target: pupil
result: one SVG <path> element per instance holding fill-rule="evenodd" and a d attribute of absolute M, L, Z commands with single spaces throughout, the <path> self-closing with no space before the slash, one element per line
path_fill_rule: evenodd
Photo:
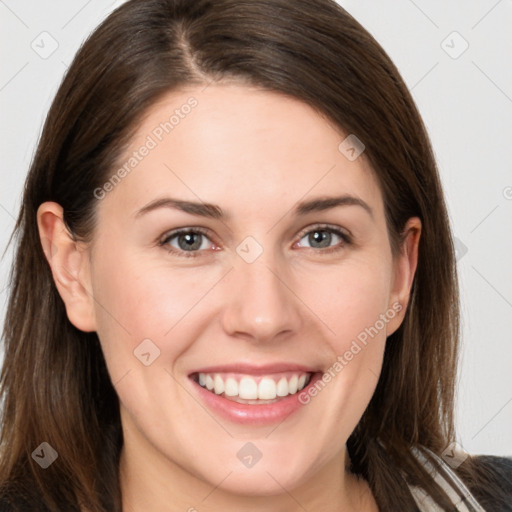
<path fill-rule="evenodd" d="M 200 238 L 202 235 L 194 233 L 181 234 L 178 240 L 179 245 L 181 249 L 186 250 L 199 249 L 201 245 L 201 240 Z"/>
<path fill-rule="evenodd" d="M 309 242 L 312 247 L 315 244 L 320 244 L 316 247 L 329 247 L 331 240 L 331 233 L 324 231 L 316 231 L 312 233 L 311 232 Z"/>

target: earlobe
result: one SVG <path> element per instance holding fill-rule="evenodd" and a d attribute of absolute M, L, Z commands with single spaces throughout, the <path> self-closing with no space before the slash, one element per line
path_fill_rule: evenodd
<path fill-rule="evenodd" d="M 94 302 L 91 294 L 89 261 L 87 252 L 69 231 L 64 221 L 63 210 L 59 204 L 54 202 L 45 202 L 40 205 L 37 212 L 37 219 L 39 234 L 43 250 L 50 267 L 55 284 L 65 305 L 68 318 L 73 325 L 82 331 L 91 332 L 96 330 L 94 314 Z"/>
<path fill-rule="evenodd" d="M 402 322 L 409 302 L 410 296 L 418 261 L 419 245 L 421 234 L 421 219 L 414 217 L 408 220 L 404 229 L 402 242 L 399 254 L 395 257 L 394 270 L 394 279 L 389 301 L 389 307 L 395 309 L 400 305 L 400 313 L 388 324 L 387 335 L 389 335 L 396 331 Z"/>

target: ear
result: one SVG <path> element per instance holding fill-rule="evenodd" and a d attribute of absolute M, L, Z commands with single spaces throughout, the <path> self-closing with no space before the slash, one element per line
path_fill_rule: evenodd
<path fill-rule="evenodd" d="M 83 243 L 76 241 L 74 236 L 70 233 L 64 221 L 62 207 L 56 202 L 45 202 L 40 205 L 37 212 L 37 223 L 42 247 L 51 269 L 53 278 L 59 293 L 65 305 L 67 315 L 71 323 L 80 330 L 87 332 L 96 331 L 96 324 L 94 314 L 94 302 L 91 292 L 89 255 Z"/>
<path fill-rule="evenodd" d="M 417 217 L 413 217 L 408 220 L 403 230 L 401 247 L 397 256 L 395 255 L 393 283 L 390 295 L 388 307 L 398 313 L 387 323 L 387 334 L 388 336 L 397 330 L 402 322 L 409 302 L 411 290 L 417 266 L 418 258 L 419 241 L 421 234 L 421 220 Z"/>

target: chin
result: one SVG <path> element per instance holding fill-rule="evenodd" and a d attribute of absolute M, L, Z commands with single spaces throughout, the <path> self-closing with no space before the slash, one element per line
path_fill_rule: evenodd
<path fill-rule="evenodd" d="M 242 496 L 262 496 L 274 496 L 283 494 L 283 488 L 289 491 L 297 486 L 294 476 L 288 473 L 281 468 L 277 471 L 268 470 L 268 474 L 264 469 L 254 473 L 254 468 L 249 470 L 233 473 L 223 482 L 220 488 L 227 492 Z"/>

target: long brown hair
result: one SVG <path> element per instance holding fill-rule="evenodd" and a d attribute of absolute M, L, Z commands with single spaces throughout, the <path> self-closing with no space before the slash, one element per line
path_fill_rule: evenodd
<path fill-rule="evenodd" d="M 27 178 L 23 200 L 13 236 L 17 246 L 4 332 L 5 358 L 1 376 L 2 407 L 0 481 L 4 495 L 20 494 L 28 504 L 42 503 L 51 511 L 88 509 L 100 512 L 121 511 L 118 465 L 122 441 L 118 399 L 109 377 L 96 333 L 82 333 L 69 322 L 39 240 L 36 218 L 38 205 L 51 200 L 63 206 L 65 223 L 76 239 L 90 240 L 95 229 L 95 189 L 105 183 L 146 111 L 164 94 L 183 85 L 235 80 L 303 100 L 344 130 L 362 140 L 383 194 L 389 235 L 395 254 L 399 249 L 402 230 L 409 217 L 418 216 L 422 222 L 419 260 L 410 302 L 402 325 L 387 341 L 382 372 L 373 398 L 348 442 L 353 471 L 367 478 L 381 510 L 410 510 L 415 507 L 405 482 L 422 486 L 442 507 L 451 508 L 447 496 L 411 453 L 411 447 L 426 447 L 439 455 L 454 437 L 453 409 L 459 326 L 457 281 L 453 245 L 438 173 L 425 127 L 405 85 L 386 53 L 364 28 L 332 0 L 131 0 L 111 14 L 93 33 L 78 52 L 61 85 L 50 110 Z M 30 455 L 44 441 L 59 453 L 58 461 L 43 471 Z"/>

